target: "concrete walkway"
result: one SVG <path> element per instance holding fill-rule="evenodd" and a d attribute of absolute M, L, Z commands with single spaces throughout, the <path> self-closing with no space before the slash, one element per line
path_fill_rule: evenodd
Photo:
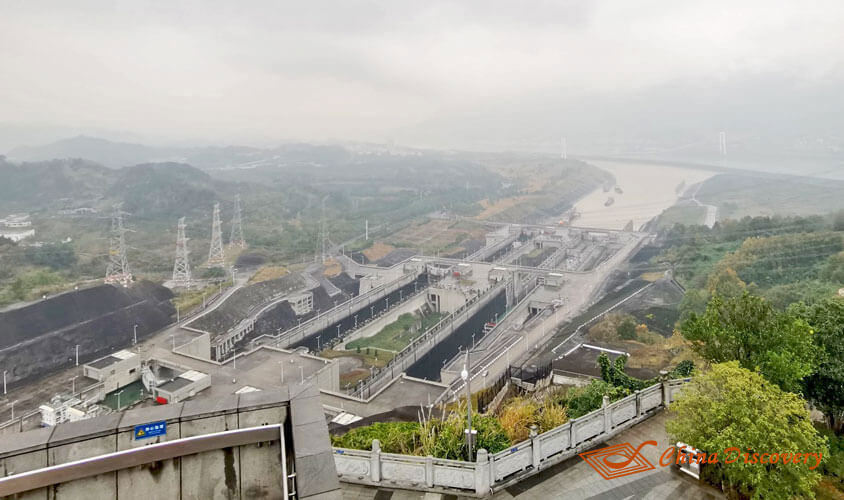
<path fill-rule="evenodd" d="M 659 455 L 670 445 L 665 430 L 666 413 L 661 413 L 630 429 L 599 447 L 628 442 L 635 447 L 647 440 L 658 441 L 657 447 L 645 446 L 641 452 L 656 469 L 608 480 L 602 477 L 579 457 L 575 457 L 546 470 L 531 478 L 496 493 L 492 499 L 549 499 L 564 498 L 568 500 L 629 499 L 720 499 L 725 497 L 717 490 L 699 483 L 695 480 L 671 467 L 659 466 Z M 443 498 L 456 499 L 461 497 L 401 490 L 378 489 L 341 483 L 344 500 L 385 500 L 436 499 Z"/>

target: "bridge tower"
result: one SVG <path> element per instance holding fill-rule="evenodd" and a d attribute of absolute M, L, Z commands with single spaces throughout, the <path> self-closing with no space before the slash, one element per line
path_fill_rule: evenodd
<path fill-rule="evenodd" d="M 208 267 L 224 267 L 224 254 L 222 242 L 222 238 L 220 214 L 220 208 L 219 203 L 215 203 L 213 208 L 211 241 L 208 260 L 207 263 Z"/>
<path fill-rule="evenodd" d="M 189 287 L 191 283 L 191 273 L 188 254 L 187 238 L 185 232 L 185 217 L 181 217 L 178 221 L 175 264 L 174 265 L 172 279 L 177 285 Z"/>
<path fill-rule="evenodd" d="M 125 238 L 125 229 L 123 225 L 123 213 L 119 204 L 114 206 L 111 222 L 111 226 L 109 242 L 109 261 L 106 272 L 105 283 L 109 283 L 113 284 L 117 283 L 126 285 L 133 280 L 126 255 Z"/>

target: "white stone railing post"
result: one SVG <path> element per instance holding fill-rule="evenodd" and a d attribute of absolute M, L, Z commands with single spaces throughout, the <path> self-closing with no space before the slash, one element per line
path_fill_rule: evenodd
<path fill-rule="evenodd" d="M 637 391 L 634 391 L 635 396 L 636 414 L 635 412 L 636 418 L 640 417 L 642 413 L 641 408 L 641 395 L 639 390 L 635 390 Z"/>
<path fill-rule="evenodd" d="M 489 471 L 490 467 L 489 463 L 490 457 L 485 449 L 482 448 L 477 451 L 475 467 L 475 491 L 478 496 L 484 496 L 489 493 L 491 484 Z"/>
<path fill-rule="evenodd" d="M 370 477 L 371 481 L 376 482 L 380 482 L 381 478 L 381 469 L 380 465 L 381 451 L 380 442 L 377 438 L 372 441 L 372 451 L 370 457 Z"/>
<path fill-rule="evenodd" d="M 662 385 L 662 396 L 663 404 L 664 408 L 668 408 L 670 403 L 670 392 L 669 388 L 668 383 L 667 381 L 663 381 L 661 385 Z"/>
<path fill-rule="evenodd" d="M 426 484 L 429 488 L 434 486 L 434 473 L 433 456 L 429 455 L 426 458 L 425 466 L 425 470 Z"/>
<path fill-rule="evenodd" d="M 604 424 L 604 433 L 608 433 L 611 429 L 611 424 L 609 404 L 610 401 L 608 396 L 604 394 L 602 404 Z"/>
<path fill-rule="evenodd" d="M 538 430 L 536 425 L 531 425 L 530 431 L 530 435 L 532 451 L 532 464 L 535 470 L 539 470 L 541 461 L 541 444 L 540 439 L 537 438 L 538 434 Z"/>

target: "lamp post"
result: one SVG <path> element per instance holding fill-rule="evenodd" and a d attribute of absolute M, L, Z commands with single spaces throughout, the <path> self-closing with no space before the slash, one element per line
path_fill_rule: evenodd
<path fill-rule="evenodd" d="M 461 378 L 465 381 L 467 404 L 467 428 L 466 433 L 468 456 L 468 460 L 471 461 L 473 455 L 472 450 L 473 446 L 472 439 L 472 405 L 471 400 L 470 377 L 469 369 L 470 371 L 469 348 L 466 351 L 466 358 L 464 366 L 461 372 Z"/>
<path fill-rule="evenodd" d="M 17 404 L 17 400 L 10 402 L 11 410 L 11 416 L 10 420 L 14 420 L 14 406 L 16 402 Z"/>
<path fill-rule="evenodd" d="M 134 324 L 133 329 L 133 345 L 136 345 L 137 343 L 137 329 L 138 325 L 136 324 Z"/>
<path fill-rule="evenodd" d="M 7 370 L 3 370 L 3 394 L 5 395 L 7 394 L 7 390 L 6 379 Z"/>
<path fill-rule="evenodd" d="M 321 351 L 320 350 L 320 335 L 317 335 L 317 352 Z"/>
<path fill-rule="evenodd" d="M 78 379 L 78 375 L 74 375 L 72 379 L 72 395 L 75 395 L 75 381 L 77 377 Z"/>
<path fill-rule="evenodd" d="M 121 390 L 116 393 L 117 403 L 117 410 L 119 411 L 121 407 L 120 402 L 120 396 L 123 391 L 124 390 Z"/>

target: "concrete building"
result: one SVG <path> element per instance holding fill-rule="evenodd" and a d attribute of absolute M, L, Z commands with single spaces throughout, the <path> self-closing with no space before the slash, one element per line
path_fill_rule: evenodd
<path fill-rule="evenodd" d="M 106 392 L 111 392 L 141 379 L 141 372 L 140 359 L 137 354 L 125 350 L 121 350 L 109 355 L 98 359 L 83 366 L 83 375 L 87 377 L 103 383 Z"/>
<path fill-rule="evenodd" d="M 211 386 L 211 377 L 206 373 L 159 360 L 151 360 L 142 367 L 142 381 L 146 390 L 150 392 L 158 404 L 177 403 L 192 397 Z"/>

